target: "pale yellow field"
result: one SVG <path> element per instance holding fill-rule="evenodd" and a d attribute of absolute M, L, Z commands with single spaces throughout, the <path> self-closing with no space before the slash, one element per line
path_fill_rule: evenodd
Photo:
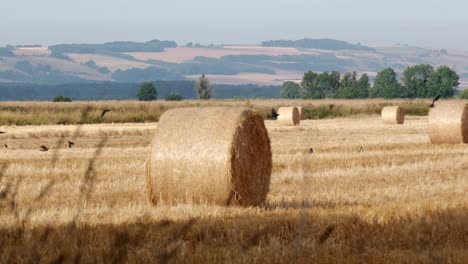
<path fill-rule="evenodd" d="M 68 262 L 117 262 L 238 263 L 327 263 L 334 262 L 367 263 L 467 263 L 468 256 L 468 145 L 431 145 L 426 132 L 427 117 L 407 117 L 405 125 L 383 126 L 378 115 L 305 121 L 298 127 L 281 127 L 274 121 L 266 121 L 273 150 L 273 174 L 265 208 L 233 208 L 205 205 L 186 205 L 151 207 L 147 201 L 144 165 L 149 155 L 151 137 L 158 124 L 112 124 L 69 126 L 0 127 L 9 132 L 0 136 L 0 145 L 9 144 L 0 154 L 0 262 L 16 262 L 41 259 L 42 264 L 58 260 Z M 66 139 L 74 140 L 76 148 L 66 148 Z M 38 150 L 42 144 L 52 147 L 47 153 Z"/>
<path fill-rule="evenodd" d="M 14 54 L 20 56 L 41 56 L 50 55 L 51 53 L 51 51 L 46 47 L 23 47 L 19 48 L 15 48 L 13 51 Z"/>
<path fill-rule="evenodd" d="M 124 54 L 130 55 L 137 59 L 144 60 L 159 60 L 169 62 L 179 63 L 192 60 L 197 56 L 201 56 L 211 58 L 220 58 L 229 55 L 271 55 L 275 56 L 280 55 L 289 55 L 306 54 L 310 52 L 300 51 L 294 48 L 263 47 L 259 46 L 227 46 L 220 48 L 200 48 L 186 47 L 166 48 L 164 52 L 130 52 Z"/>
<path fill-rule="evenodd" d="M 244 73 L 233 75 L 207 75 L 210 81 L 214 83 L 223 84 L 230 84 L 234 85 L 245 84 L 270 85 L 282 85 L 286 81 L 293 81 L 300 82 L 304 74 L 302 72 L 284 71 L 280 71 L 275 74 L 248 73 Z M 201 77 L 198 75 L 188 75 L 187 78 L 196 81 Z"/>

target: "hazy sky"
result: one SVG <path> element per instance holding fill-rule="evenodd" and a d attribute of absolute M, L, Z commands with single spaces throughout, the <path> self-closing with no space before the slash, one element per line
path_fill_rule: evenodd
<path fill-rule="evenodd" d="M 167 40 L 176 40 L 180 45 L 191 41 L 206 44 L 252 44 L 271 39 L 327 38 L 340 39 L 355 43 L 360 42 L 367 45 L 404 43 L 408 44 L 441 48 L 454 48 L 468 50 L 468 0 L 319 0 L 238 0 L 234 1 L 214 0 L 78 0 L 3 0 L 0 6 L 0 45 L 13 44 L 40 44 L 45 45 L 61 43 L 100 43 L 108 41 L 123 40 L 144 41 L 156 38 Z"/>

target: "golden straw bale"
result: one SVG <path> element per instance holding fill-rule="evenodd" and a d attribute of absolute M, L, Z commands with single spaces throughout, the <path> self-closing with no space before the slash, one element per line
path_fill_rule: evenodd
<path fill-rule="evenodd" d="M 272 156 L 269 137 L 261 115 L 252 110 L 244 108 L 214 107 L 212 108 L 178 108 L 169 110 L 161 116 L 152 145 L 151 159 L 147 168 L 147 176 L 150 199 L 153 204 L 166 204 L 197 203 L 223 205 L 257 206 L 263 204 L 269 190 L 270 177 L 272 169 Z"/>
<path fill-rule="evenodd" d="M 402 108 L 398 106 L 389 106 L 383 108 L 381 113 L 382 121 L 385 124 L 403 124 L 405 116 Z"/>
<path fill-rule="evenodd" d="M 468 104 L 465 102 L 455 102 L 440 102 L 435 105 L 435 107 L 430 110 L 429 115 L 428 131 L 431 143 L 436 144 L 445 144 L 468 143 Z"/>
<path fill-rule="evenodd" d="M 300 120 L 305 120 L 307 119 L 306 114 L 305 108 L 303 107 L 297 107 L 299 112 Z"/>
<path fill-rule="evenodd" d="M 300 117 L 299 112 L 297 107 L 280 107 L 278 110 L 278 115 L 279 113 L 278 119 L 277 119 L 280 124 L 280 125 L 287 126 L 292 126 L 299 125 L 300 123 Z"/>

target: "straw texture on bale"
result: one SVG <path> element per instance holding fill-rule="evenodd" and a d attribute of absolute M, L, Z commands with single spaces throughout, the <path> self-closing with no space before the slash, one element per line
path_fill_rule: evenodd
<path fill-rule="evenodd" d="M 278 115 L 279 113 L 278 119 L 277 119 L 280 124 L 280 125 L 287 126 L 292 126 L 299 125 L 300 123 L 300 117 L 299 112 L 297 107 L 280 107 L 278 110 Z"/>
<path fill-rule="evenodd" d="M 432 144 L 447 144 L 468 143 L 468 104 L 465 102 L 439 102 L 430 110 L 429 115 L 428 133 Z"/>
<path fill-rule="evenodd" d="M 404 122 L 404 118 L 405 118 L 403 110 L 398 106 L 389 106 L 383 108 L 381 113 L 382 121 L 385 124 L 403 124 Z"/>
<path fill-rule="evenodd" d="M 297 107 L 299 112 L 300 118 L 300 120 L 304 120 L 308 119 L 306 117 L 306 112 L 304 107 Z"/>
<path fill-rule="evenodd" d="M 162 115 L 158 124 L 152 145 L 151 156 L 147 166 L 147 176 L 150 199 L 153 204 L 168 204 L 195 203 L 225 205 L 256 206 L 263 204 L 268 193 L 272 166 L 272 156 L 269 137 L 262 116 L 252 110 L 244 108 L 214 107 L 212 108 L 178 108 L 169 110 Z"/>

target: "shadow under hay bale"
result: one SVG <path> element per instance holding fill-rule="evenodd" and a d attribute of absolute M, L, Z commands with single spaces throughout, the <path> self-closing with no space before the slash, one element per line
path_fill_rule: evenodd
<path fill-rule="evenodd" d="M 297 107 L 280 107 L 278 110 L 278 115 L 279 113 L 278 119 L 277 119 L 280 124 L 280 125 L 287 126 L 292 126 L 299 125 L 300 123 L 300 115 Z"/>
<path fill-rule="evenodd" d="M 162 115 L 156 131 L 152 146 L 151 158 L 147 165 L 147 176 L 150 199 L 153 204 L 205 203 L 209 204 L 226 205 L 257 206 L 263 204 L 268 193 L 272 166 L 272 156 L 269 137 L 262 116 L 250 109 L 242 108 L 212 107 L 214 108 L 181 108 L 169 110 Z"/>
<path fill-rule="evenodd" d="M 297 107 L 299 112 L 300 120 L 305 120 L 307 119 L 306 112 L 304 107 Z"/>
<path fill-rule="evenodd" d="M 431 143 L 436 144 L 447 144 L 468 143 L 468 104 L 465 102 L 455 102 L 439 102 L 435 107 L 430 110 L 429 115 L 428 133 Z"/>
<path fill-rule="evenodd" d="M 402 108 L 398 106 L 389 106 L 383 108 L 381 114 L 383 124 L 403 124 L 404 122 L 405 116 L 404 112 Z"/>

